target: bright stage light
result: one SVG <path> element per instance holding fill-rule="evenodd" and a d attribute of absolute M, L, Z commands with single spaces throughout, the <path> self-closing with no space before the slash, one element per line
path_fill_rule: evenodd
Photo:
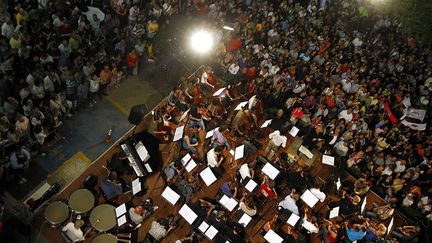
<path fill-rule="evenodd" d="M 224 24 L 223 29 L 227 30 L 232 31 L 235 29 L 229 26 L 225 25 Z"/>
<path fill-rule="evenodd" d="M 213 37 L 209 32 L 201 30 L 202 31 L 195 32 L 191 37 L 191 46 L 196 52 L 201 53 L 205 53 L 209 52 L 213 48 L 214 42 Z"/>

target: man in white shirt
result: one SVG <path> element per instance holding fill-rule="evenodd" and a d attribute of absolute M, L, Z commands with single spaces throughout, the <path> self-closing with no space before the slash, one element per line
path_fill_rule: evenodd
<path fill-rule="evenodd" d="M 67 238 L 73 242 L 85 241 L 85 236 L 80 228 L 84 225 L 84 221 L 82 220 L 76 220 L 74 223 L 70 222 L 63 227 L 62 230 L 67 237 Z"/>
<path fill-rule="evenodd" d="M 208 83 L 209 73 L 211 72 L 211 68 L 205 68 L 204 72 L 203 72 L 199 81 L 202 84 L 204 84 L 211 87 L 211 88 L 215 88 L 214 87 L 212 84 Z M 206 88 L 204 85 L 203 88 Z"/>
<path fill-rule="evenodd" d="M 221 156 L 220 155 L 222 154 L 223 148 L 219 146 L 218 147 L 211 149 L 207 154 L 207 162 L 208 166 L 212 168 L 220 166 L 224 158 L 225 157 Z M 219 159 L 219 155 L 221 157 Z"/>
<path fill-rule="evenodd" d="M 283 135 L 282 136 L 279 130 L 277 130 L 275 131 L 269 135 L 270 140 L 264 152 L 264 156 L 265 156 L 270 160 L 272 160 L 273 157 L 275 152 L 280 148 L 278 147 L 286 147 L 287 137 Z"/>
<path fill-rule="evenodd" d="M 353 115 L 352 110 L 353 109 L 349 108 L 345 110 L 343 110 L 343 111 L 339 113 L 339 119 L 343 119 L 347 122 L 349 122 L 353 119 Z"/>
<path fill-rule="evenodd" d="M 242 165 L 241 166 L 239 170 L 239 173 L 242 179 L 248 178 L 246 177 L 252 178 L 254 174 L 254 170 L 253 169 L 255 166 L 255 162 L 250 162 L 252 163 L 245 163 Z"/>
<path fill-rule="evenodd" d="M 298 206 L 296 205 L 296 201 L 297 201 L 299 196 L 295 194 L 292 194 L 288 195 L 277 205 L 281 208 L 288 210 L 293 213 L 297 215 L 300 215 Z"/>
<path fill-rule="evenodd" d="M 238 61 L 236 61 L 230 65 L 228 69 L 228 71 L 231 73 L 229 74 L 235 75 L 237 74 L 240 68 L 238 64 Z"/>
<path fill-rule="evenodd" d="M 14 27 L 10 19 L 8 17 L 2 25 L 1 28 L 1 35 L 7 38 L 7 39 L 11 39 L 10 38 L 14 32 Z"/>

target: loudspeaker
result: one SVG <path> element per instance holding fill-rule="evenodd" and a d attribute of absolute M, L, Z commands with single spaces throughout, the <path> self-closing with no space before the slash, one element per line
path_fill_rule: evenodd
<path fill-rule="evenodd" d="M 138 125 L 142 120 L 145 114 L 147 113 L 148 109 L 146 105 L 144 104 L 139 104 L 141 105 L 136 105 L 132 107 L 129 114 L 128 119 L 129 122 L 134 125 Z"/>

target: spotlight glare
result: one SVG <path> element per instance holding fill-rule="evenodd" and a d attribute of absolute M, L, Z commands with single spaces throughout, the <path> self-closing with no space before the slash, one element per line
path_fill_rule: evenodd
<path fill-rule="evenodd" d="M 229 26 L 224 25 L 223 28 L 223 29 L 227 30 L 232 31 L 235 29 Z"/>
<path fill-rule="evenodd" d="M 214 44 L 213 37 L 209 32 L 201 30 L 195 33 L 191 36 L 191 46 L 196 52 L 201 53 L 206 53 L 210 51 L 213 47 Z"/>

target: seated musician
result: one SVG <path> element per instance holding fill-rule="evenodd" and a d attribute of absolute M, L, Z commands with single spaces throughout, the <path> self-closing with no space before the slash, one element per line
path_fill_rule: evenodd
<path fill-rule="evenodd" d="M 228 222 L 227 226 L 223 231 L 224 236 L 230 240 L 230 242 L 245 242 L 245 235 L 244 228 L 240 225 L 236 223 L 230 222 Z"/>
<path fill-rule="evenodd" d="M 197 214 L 199 218 L 203 220 L 203 219 L 207 218 L 210 214 L 216 207 L 215 205 L 207 200 L 202 199 L 198 199 L 193 205 L 192 207 L 193 211 Z"/>
<path fill-rule="evenodd" d="M 128 212 L 129 213 L 129 217 L 135 225 L 141 224 L 143 220 L 150 217 L 158 208 L 158 206 L 155 206 L 148 209 L 144 209 L 143 206 L 137 205 L 139 206 L 131 207 Z"/>
<path fill-rule="evenodd" d="M 203 116 L 199 111 L 199 107 L 196 105 L 195 105 L 190 109 L 189 114 L 189 119 L 188 126 L 191 128 L 199 127 L 201 129 L 205 129 L 205 125 L 203 120 Z"/>
<path fill-rule="evenodd" d="M 171 141 L 174 134 L 174 128 L 173 130 L 174 125 L 173 123 L 165 119 L 165 117 L 170 117 L 170 116 L 166 111 L 162 111 L 159 109 L 156 113 L 153 118 L 155 123 L 156 123 L 156 129 L 153 133 L 159 138 L 160 143 L 167 143 Z"/>
<path fill-rule="evenodd" d="M 210 84 L 208 78 L 209 80 L 209 77 L 212 72 L 212 71 L 211 67 L 205 67 L 200 79 L 199 78 L 199 82 L 202 88 L 208 90 L 209 88 L 213 89 L 214 87 L 214 85 Z"/>
<path fill-rule="evenodd" d="M 168 105 L 173 109 L 185 110 L 187 106 L 187 104 L 185 104 L 183 97 L 182 99 L 183 93 L 179 87 L 175 87 L 170 93 L 168 96 L 167 101 L 168 101 Z"/>
<path fill-rule="evenodd" d="M 251 162 L 249 163 L 245 163 L 240 166 L 239 173 L 242 180 L 243 180 L 248 177 L 251 178 L 253 178 L 255 173 L 254 168 L 255 168 L 256 162 Z"/>
<path fill-rule="evenodd" d="M 240 209 L 245 213 L 251 217 L 257 214 L 257 208 L 253 200 L 249 200 L 246 195 L 247 194 L 246 192 L 242 195 L 244 196 L 240 199 L 239 208 Z"/>
<path fill-rule="evenodd" d="M 80 219 L 79 219 L 74 222 L 70 222 L 65 225 L 62 229 L 62 232 L 63 230 L 65 236 L 71 241 L 73 242 L 77 242 L 84 241 L 86 236 L 90 233 L 91 229 L 87 230 L 85 234 L 82 232 L 81 228 L 84 224 L 84 221 Z"/>
<path fill-rule="evenodd" d="M 193 132 L 191 128 L 188 128 L 184 133 L 182 141 L 182 148 L 187 150 L 192 154 L 193 154 L 197 151 L 198 141 L 198 140 L 195 136 L 194 138 Z"/>
<path fill-rule="evenodd" d="M 211 140 L 212 144 L 213 147 L 220 146 L 224 146 L 228 149 L 230 149 L 230 146 L 227 139 L 224 134 L 228 129 L 224 125 L 213 131 L 213 135 Z"/>
<path fill-rule="evenodd" d="M 269 179 L 268 176 L 265 175 L 263 179 L 263 181 L 258 190 L 257 195 L 259 197 L 264 197 L 268 199 L 276 199 L 278 195 L 274 187 L 275 187 L 275 183 L 274 181 Z"/>
<path fill-rule="evenodd" d="M 133 169 L 131 170 L 130 169 L 132 168 L 129 163 L 128 156 L 127 158 L 126 154 L 122 151 L 119 152 L 114 154 L 109 162 L 109 169 L 117 173 L 117 175 L 123 175 L 127 172 L 130 170 L 130 171 L 133 172 Z"/>
<path fill-rule="evenodd" d="M 188 202 L 197 191 L 199 191 L 198 181 L 197 179 L 196 181 L 194 176 L 188 174 L 184 176 L 180 176 L 176 182 L 175 186 L 180 194 L 184 196 L 185 202 Z"/>
<path fill-rule="evenodd" d="M 232 121 L 232 125 L 234 130 L 238 135 L 243 136 L 247 130 L 247 128 L 245 122 L 248 119 L 250 112 L 249 110 L 242 108 L 237 112 Z"/>
<path fill-rule="evenodd" d="M 340 242 L 338 239 L 338 234 L 340 227 L 338 224 L 334 223 L 331 221 L 324 219 L 325 224 L 323 225 L 322 229 L 323 237 L 323 241 L 326 243 L 333 243 Z"/>
<path fill-rule="evenodd" d="M 162 218 L 156 221 L 153 221 L 150 226 L 148 233 L 152 238 L 158 242 L 161 242 L 175 227 L 175 222 L 168 217 L 169 218 Z"/>
<path fill-rule="evenodd" d="M 213 210 L 209 216 L 208 223 L 216 228 L 216 229 L 221 230 L 223 229 L 227 222 L 228 218 L 223 210 Z"/>
<path fill-rule="evenodd" d="M 166 178 L 165 178 L 168 184 L 173 184 L 175 183 L 175 179 L 179 172 L 182 166 L 181 162 L 179 161 L 174 161 L 176 162 L 171 162 L 164 170 L 164 174 Z"/>
<path fill-rule="evenodd" d="M 284 135 L 285 131 L 281 133 L 278 129 L 270 134 L 269 135 L 270 140 L 264 152 L 264 156 L 268 157 L 267 158 L 267 159 L 272 160 L 273 156 L 274 156 L 275 152 L 277 152 L 280 147 L 286 147 L 287 137 Z"/>
<path fill-rule="evenodd" d="M 219 176 L 221 176 L 223 173 L 223 168 L 221 165 L 224 160 L 224 158 L 223 154 L 224 148 L 220 146 L 218 146 L 216 147 L 211 149 L 207 154 L 207 165 L 212 168 L 213 172 Z"/>
<path fill-rule="evenodd" d="M 220 120 L 224 118 L 224 116 L 226 113 L 225 109 L 222 106 L 221 102 L 218 98 L 214 98 L 208 107 L 208 109 L 207 109 L 212 118 L 215 118 Z"/>
<path fill-rule="evenodd" d="M 299 194 L 295 193 L 296 191 L 294 188 L 291 192 L 291 194 L 287 195 L 278 205 L 278 209 L 281 210 L 283 209 L 288 210 L 293 213 L 297 215 L 301 215 L 299 213 L 299 209 L 297 205 L 297 201 L 299 200 L 300 196 Z"/>
<path fill-rule="evenodd" d="M 121 183 L 117 176 L 117 173 L 113 171 L 110 171 L 108 177 L 104 178 L 101 182 L 100 187 L 105 197 L 105 199 L 109 201 L 115 198 L 123 193 L 123 188 Z"/>
<path fill-rule="evenodd" d="M 229 181 L 225 181 L 221 187 L 220 186 L 220 191 L 225 195 L 231 198 L 235 198 L 237 194 L 238 189 L 234 182 Z"/>

